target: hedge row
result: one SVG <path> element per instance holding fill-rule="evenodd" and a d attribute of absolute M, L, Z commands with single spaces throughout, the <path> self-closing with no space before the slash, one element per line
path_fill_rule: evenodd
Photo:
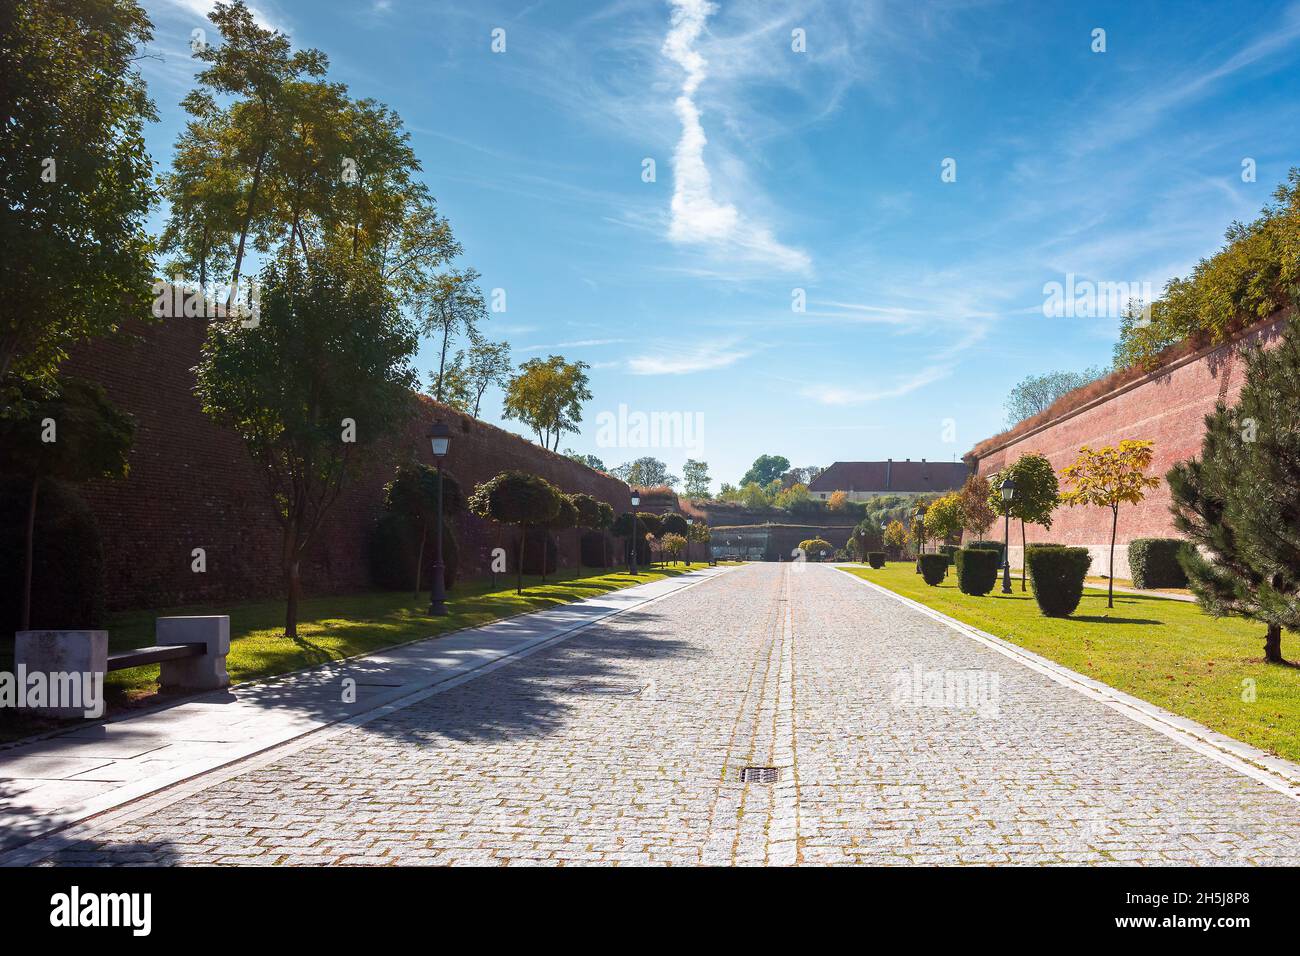
<path fill-rule="evenodd" d="M 1183 539 L 1163 538 L 1140 538 L 1132 541 L 1128 547 L 1129 564 L 1133 586 L 1140 589 L 1169 588 L 1186 588 L 1188 583 L 1186 575 L 1178 559 L 1178 554 L 1187 543 Z"/>

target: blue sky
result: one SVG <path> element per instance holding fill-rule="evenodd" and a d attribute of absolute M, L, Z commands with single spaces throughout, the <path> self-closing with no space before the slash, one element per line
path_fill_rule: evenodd
<path fill-rule="evenodd" d="M 677 471 L 688 456 L 708 461 L 714 482 L 735 481 L 759 453 L 783 454 L 797 465 L 889 457 L 951 460 L 1003 426 L 1005 394 L 1026 374 L 1106 364 L 1116 336 L 1116 316 L 1044 317 L 1044 285 L 1057 281 L 1149 283 L 1156 290 L 1218 248 L 1230 221 L 1252 218 L 1300 155 L 1300 4 L 879 2 L 465 2 L 256 0 L 259 17 L 331 57 L 331 77 L 398 110 L 409 128 L 427 180 L 487 290 L 505 289 L 507 310 L 492 315 L 484 333 L 513 343 L 516 360 L 556 353 L 593 366 L 583 432 L 561 443 L 614 464 L 649 453 Z M 165 164 L 184 117 L 177 103 L 191 85 L 190 31 L 204 25 L 204 0 L 143 0 L 155 23 L 154 54 L 142 67 L 163 119 L 149 133 L 154 161 Z M 602 446 L 597 421 L 623 404 L 630 411 L 698 415 L 691 448 Z M 485 418 L 517 431 L 496 417 L 500 396 L 489 396 Z M 505 30 L 505 52 L 492 52 L 492 30 Z M 642 181 L 645 159 L 655 160 L 655 182 Z M 1256 164 L 1256 182 L 1242 181 L 1247 158 Z M 955 182 L 940 174 L 955 159 Z"/>

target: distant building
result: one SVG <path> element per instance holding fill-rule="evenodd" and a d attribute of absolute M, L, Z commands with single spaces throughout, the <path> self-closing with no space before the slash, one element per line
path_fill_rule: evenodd
<path fill-rule="evenodd" d="M 864 501 L 881 495 L 944 492 L 960 489 L 971 472 L 970 466 L 963 462 L 936 462 L 888 459 L 882 462 L 836 462 L 819 474 L 809 486 L 810 495 L 816 500 L 827 500 L 837 491 L 845 491 L 850 501 Z"/>

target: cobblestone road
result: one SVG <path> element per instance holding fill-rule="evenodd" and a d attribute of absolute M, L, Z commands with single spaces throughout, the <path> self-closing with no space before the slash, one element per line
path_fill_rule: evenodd
<path fill-rule="evenodd" d="M 575 864 L 1072 863 L 1300 863 L 1300 804 L 861 585 L 834 568 L 751 565 L 602 623 L 553 647 L 367 724 L 319 740 L 52 854 L 48 863 L 361 864 Z M 742 783 L 746 766 L 780 767 L 777 783 Z"/>

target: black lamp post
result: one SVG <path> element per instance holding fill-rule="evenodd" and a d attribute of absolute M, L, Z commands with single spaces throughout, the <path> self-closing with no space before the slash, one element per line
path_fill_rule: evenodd
<path fill-rule="evenodd" d="M 636 509 L 639 505 L 640 501 L 639 493 L 634 490 L 631 495 L 632 515 L 632 532 L 631 541 L 630 568 L 629 572 L 632 576 L 637 574 L 636 560 L 637 548 L 637 524 Z"/>
<path fill-rule="evenodd" d="M 685 549 L 686 565 L 689 569 L 691 562 L 690 558 L 691 540 L 691 533 L 693 525 L 693 518 L 687 516 L 686 521 L 688 528 L 688 532 L 686 538 L 686 547 Z"/>
<path fill-rule="evenodd" d="M 1004 512 L 1004 559 L 1002 565 L 1003 576 L 1002 587 L 1002 593 L 1011 595 L 1012 589 L 1010 577 L 1009 554 L 1009 530 L 1010 506 L 1014 496 L 1015 486 L 1014 480 L 1008 476 L 1001 485 L 1001 497 L 1003 502 Z"/>
<path fill-rule="evenodd" d="M 442 549 L 443 539 L 443 476 L 441 462 L 449 448 L 451 428 L 441 421 L 436 421 L 431 427 L 428 434 L 430 440 L 438 478 L 435 556 L 429 613 L 435 616 L 443 616 L 447 615 L 443 553 Z"/>
<path fill-rule="evenodd" d="M 915 534 L 917 541 L 917 556 L 915 572 L 918 574 L 922 573 L 921 568 L 921 554 L 923 550 L 924 542 L 924 518 L 927 510 L 924 505 L 918 505 L 914 515 L 915 526 Z"/>

